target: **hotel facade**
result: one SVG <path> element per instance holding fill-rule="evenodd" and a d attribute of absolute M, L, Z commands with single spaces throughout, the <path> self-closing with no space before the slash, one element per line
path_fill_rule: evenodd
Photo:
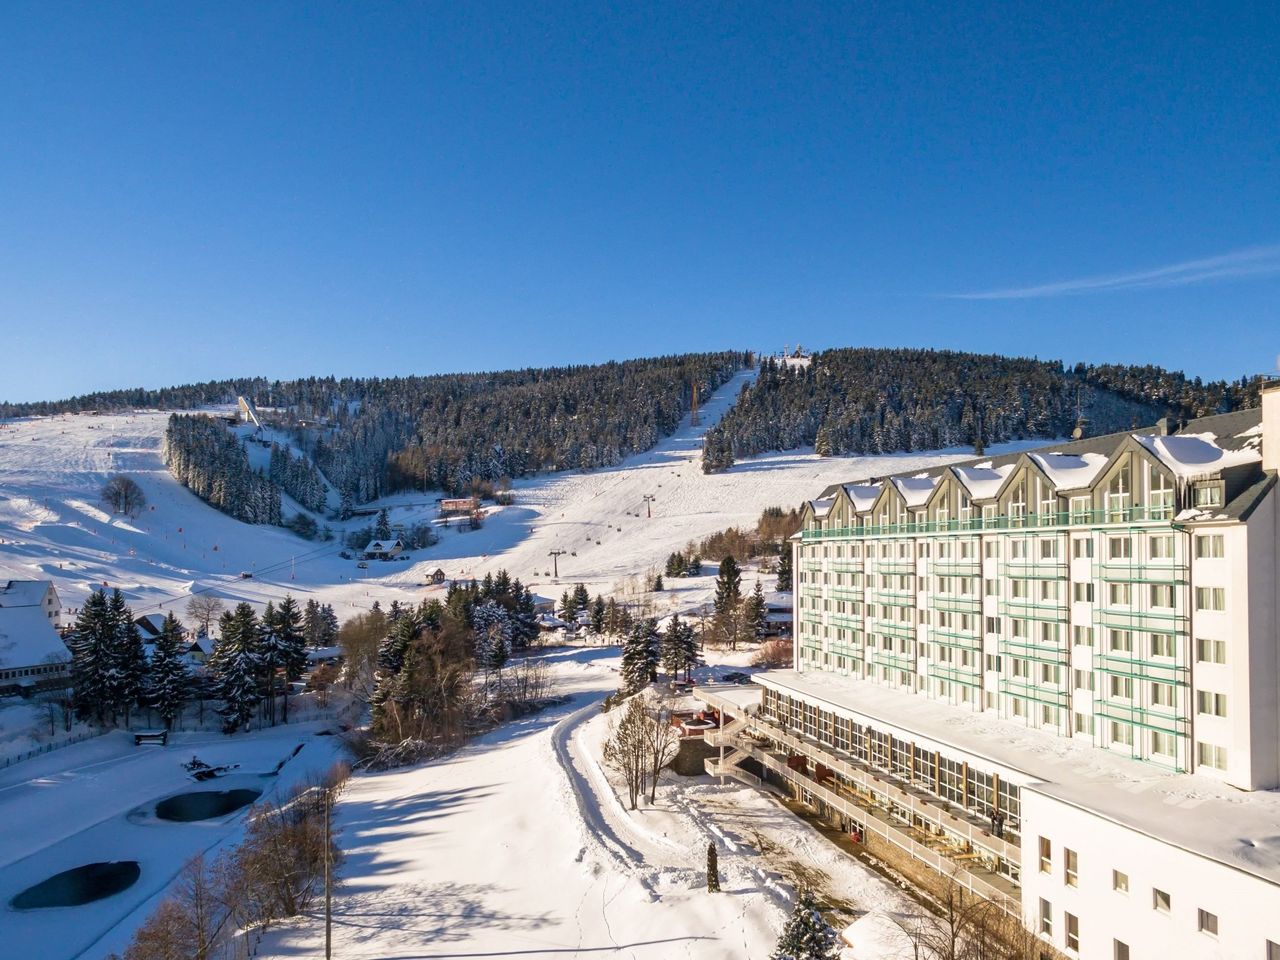
<path fill-rule="evenodd" d="M 837 485 L 806 505 L 793 547 L 796 592 L 794 669 L 758 674 L 755 688 L 705 694 L 727 719 L 710 741 L 722 749 L 714 773 L 786 788 L 863 839 L 1002 905 L 1066 956 L 1115 960 L 1168 957 L 1280 960 L 1280 579 L 1277 544 L 1280 533 L 1280 382 L 1264 385 L 1262 408 L 933 468 L 925 472 Z"/>

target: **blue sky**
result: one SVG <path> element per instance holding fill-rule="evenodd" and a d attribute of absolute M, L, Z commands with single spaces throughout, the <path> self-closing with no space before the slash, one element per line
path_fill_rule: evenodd
<path fill-rule="evenodd" d="M 1280 350 L 1280 8 L 1273 4 L 963 5 L 830 4 L 93 4 L 9 2 L 0 9 L 0 344 L 0 399 L 49 398 L 108 387 L 178 383 L 233 375 L 400 374 L 551 364 L 725 347 L 776 349 L 786 344 L 941 346 L 1090 361 L 1154 362 L 1211 378 L 1274 370 Z"/>

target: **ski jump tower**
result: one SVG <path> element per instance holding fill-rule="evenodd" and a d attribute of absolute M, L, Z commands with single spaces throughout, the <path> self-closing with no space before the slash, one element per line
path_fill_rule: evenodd
<path fill-rule="evenodd" d="M 263 426 L 261 422 L 254 402 L 243 396 L 238 396 L 237 400 L 239 410 L 249 421 L 253 423 L 258 430 L 261 430 Z"/>

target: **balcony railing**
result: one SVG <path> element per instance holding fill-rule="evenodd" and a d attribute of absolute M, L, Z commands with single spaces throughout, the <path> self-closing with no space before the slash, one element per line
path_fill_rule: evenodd
<path fill-rule="evenodd" d="M 1174 634 L 1186 633 L 1190 627 L 1187 615 L 1169 611 L 1131 610 L 1111 608 L 1102 608 L 1095 611 L 1095 620 L 1099 626 L 1126 630 Z"/>
<path fill-rule="evenodd" d="M 1186 564 L 1162 564 L 1150 562 L 1123 563 L 1111 561 L 1094 567 L 1093 575 L 1095 579 L 1116 582 L 1184 585 L 1189 582 L 1189 572 Z"/>
<path fill-rule="evenodd" d="M 973 688 L 981 688 L 983 684 L 980 668 L 976 667 L 965 668 L 943 663 L 929 663 L 928 674 L 931 678 L 943 679 Z"/>
<path fill-rule="evenodd" d="M 876 561 L 876 570 L 881 573 L 898 574 L 913 574 L 916 569 L 916 563 L 914 559 L 902 558 L 886 558 Z"/>
<path fill-rule="evenodd" d="M 872 662 L 878 665 L 915 674 L 918 666 L 916 657 L 906 654 L 902 654 L 882 649 L 873 649 L 871 653 Z"/>
<path fill-rule="evenodd" d="M 1149 707 L 1124 701 L 1109 700 L 1099 696 L 1094 701 L 1094 714 L 1110 720 L 1134 725 L 1175 736 L 1186 736 L 1189 732 L 1190 723 L 1188 717 L 1184 716 L 1174 708 Z"/>
<path fill-rule="evenodd" d="M 965 520 L 925 521 L 822 529 L 810 528 L 802 531 L 802 542 L 817 542 L 825 540 L 842 540 L 891 535 L 945 534 L 962 532 L 1015 530 L 1057 526 L 1109 526 L 1172 521 L 1173 510 L 1166 506 L 1150 507 L 1139 506 L 1123 508 L 1031 514 L 1020 517 L 1012 517 L 1005 515 Z"/>
<path fill-rule="evenodd" d="M 918 639 L 917 629 L 914 625 L 891 620 L 877 619 L 872 622 L 870 629 L 875 632 L 903 639 L 912 640 Z"/>
<path fill-rule="evenodd" d="M 982 608 L 982 597 L 972 596 L 942 595 L 935 594 L 929 597 L 929 605 L 931 609 L 950 612 L 973 613 L 980 613 Z"/>
<path fill-rule="evenodd" d="M 1070 700 L 1070 692 L 1062 688 L 1051 686 L 1043 686 L 1022 678 L 1001 678 L 1000 683 L 1001 693 L 1034 700 L 1038 702 L 1059 707 L 1066 707 Z"/>
<path fill-rule="evenodd" d="M 1069 651 L 1066 647 L 1049 644 L 1037 643 L 1024 639 L 1014 639 L 1000 638 L 999 643 L 999 648 L 1002 655 L 1007 655 L 1015 658 L 1028 659 L 1038 662 L 1063 665 L 1069 662 Z"/>
<path fill-rule="evenodd" d="M 1054 622 L 1065 622 L 1068 618 L 1068 609 L 1065 601 L 1053 600 L 1036 600 L 1022 598 L 1003 601 L 999 604 L 1000 614 L 1020 619 Z"/>
<path fill-rule="evenodd" d="M 1110 652 L 1108 653 L 1095 653 L 1093 660 L 1096 669 L 1106 673 L 1181 686 L 1189 686 L 1190 666 L 1175 663 L 1136 658 L 1129 654 Z"/>

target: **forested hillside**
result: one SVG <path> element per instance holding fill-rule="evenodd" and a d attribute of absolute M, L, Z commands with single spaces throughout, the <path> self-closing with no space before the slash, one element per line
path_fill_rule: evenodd
<path fill-rule="evenodd" d="M 783 364 L 767 358 L 757 381 L 743 390 L 733 410 L 704 437 L 704 471 L 725 470 L 738 457 L 811 445 L 822 455 L 879 453 L 932 449 L 1029 438 L 1057 438 L 1069 435 L 1077 419 L 1077 405 L 1088 420 L 1090 433 L 1112 432 L 1151 422 L 1162 415 L 1194 416 L 1258 403 L 1246 383 L 1202 382 L 1155 367 L 1079 366 L 1067 371 L 1059 362 L 949 351 L 847 348 L 818 352 L 809 365 Z"/>
<path fill-rule="evenodd" d="M 207 416 L 186 416 L 175 414 L 169 418 L 163 453 L 165 464 L 175 479 L 212 506 L 240 520 L 250 523 L 280 524 L 282 520 L 280 491 L 269 479 L 251 468 L 246 451 L 237 438 L 219 421 Z"/>
<path fill-rule="evenodd" d="M 545 369 L 395 378 L 317 378 L 280 382 L 251 379 L 217 381 L 158 390 L 121 390 L 47 403 L 0 404 L 0 417 L 143 408 L 186 409 L 233 402 L 240 394 L 253 399 L 269 418 L 280 409 L 286 424 L 302 419 L 329 424 L 323 429 L 299 430 L 294 440 L 340 493 L 359 503 L 402 488 L 469 489 L 473 482 L 515 478 L 539 471 L 615 465 L 629 455 L 649 449 L 689 412 L 694 384 L 705 397 L 751 360 L 746 352 L 724 351 Z M 286 461 L 282 451 L 273 457 L 271 479 L 305 505 L 317 509 L 323 502 L 322 482 L 305 460 Z M 216 491 L 196 477 L 196 488 L 209 500 Z"/>

